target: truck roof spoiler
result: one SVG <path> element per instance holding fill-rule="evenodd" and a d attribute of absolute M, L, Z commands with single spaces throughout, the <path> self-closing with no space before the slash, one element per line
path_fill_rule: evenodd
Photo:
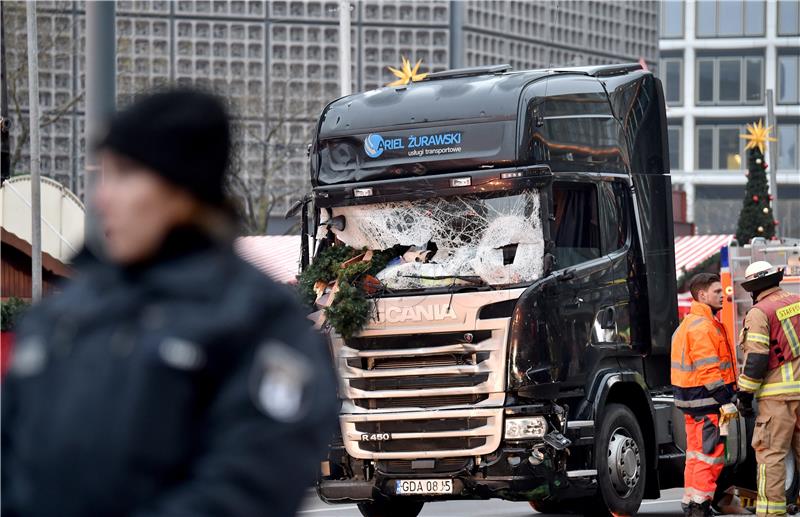
<path fill-rule="evenodd" d="M 482 66 L 456 69 L 430 73 L 421 81 L 426 81 L 446 79 L 462 77 L 499 74 L 507 72 L 512 68 L 510 64 L 499 64 L 501 65 Z"/>
<path fill-rule="evenodd" d="M 640 63 L 624 63 L 618 64 L 578 67 L 560 68 L 553 68 L 552 70 L 557 73 L 582 73 L 594 77 L 608 77 L 625 74 L 634 71 L 644 69 Z M 420 82 L 457 78 L 460 77 L 468 77 L 484 75 L 493 75 L 509 72 L 512 68 L 510 64 L 495 65 L 463 68 L 430 73 Z"/>
<path fill-rule="evenodd" d="M 624 64 L 619 64 L 579 67 L 574 67 L 559 69 L 555 69 L 556 72 L 582 72 L 593 77 L 608 77 L 625 74 L 634 71 L 643 69 L 641 63 L 622 63 Z"/>

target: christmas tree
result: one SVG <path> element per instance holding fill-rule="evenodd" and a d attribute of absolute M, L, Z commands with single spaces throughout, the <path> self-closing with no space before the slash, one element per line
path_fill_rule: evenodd
<path fill-rule="evenodd" d="M 746 148 L 748 152 L 747 162 L 748 166 L 747 179 L 743 204 L 739 217 L 736 234 L 736 238 L 740 244 L 748 244 L 753 237 L 772 238 L 775 234 L 775 226 L 779 223 L 774 218 L 771 203 L 772 198 L 769 193 L 768 186 L 767 172 L 768 165 L 764 158 L 765 143 L 776 140 L 768 135 L 772 127 L 764 127 L 761 120 L 756 124 L 747 125 L 748 134 L 740 136 L 748 141 Z"/>

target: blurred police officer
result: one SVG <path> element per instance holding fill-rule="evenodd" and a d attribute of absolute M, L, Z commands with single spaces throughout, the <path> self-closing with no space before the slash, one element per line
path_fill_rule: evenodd
<path fill-rule="evenodd" d="M 219 99 L 199 92 L 172 90 L 142 99 L 113 120 L 108 134 L 101 143 L 103 174 L 93 195 L 106 238 L 106 261 L 84 252 L 75 261 L 78 273 L 64 291 L 34 309 L 19 327 L 17 347 L 2 395 L 2 516 L 293 516 L 317 469 L 336 421 L 335 379 L 325 346 L 311 331 L 293 296 L 235 256 L 231 246 L 232 218 L 226 217 L 223 183 L 230 149 L 228 117 Z"/>
<path fill-rule="evenodd" d="M 796 460 L 800 460 L 800 340 L 800 297 L 780 288 L 784 271 L 765 261 L 755 261 L 747 267 L 742 287 L 753 296 L 754 305 L 746 315 L 742 331 L 741 344 L 745 355 L 742 373 L 739 377 L 739 403 L 744 413 L 750 410 L 754 395 L 758 397 L 758 414 L 752 443 L 758 464 L 758 490 L 756 512 L 759 516 L 787 514 L 787 503 L 785 494 L 786 456 L 793 448 Z"/>

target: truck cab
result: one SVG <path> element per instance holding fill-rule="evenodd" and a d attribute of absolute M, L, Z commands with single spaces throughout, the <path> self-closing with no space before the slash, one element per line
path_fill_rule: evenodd
<path fill-rule="evenodd" d="M 340 433 L 333 439 L 316 488 L 322 500 L 333 503 L 357 503 L 364 516 L 415 516 L 426 501 L 460 498 L 498 498 L 528 502 L 539 510 L 634 514 L 644 498 L 658 498 L 660 489 L 682 485 L 683 453 L 673 434 L 675 415 L 669 387 L 670 338 L 678 322 L 665 107 L 661 82 L 637 64 L 512 72 L 507 65 L 431 73 L 424 81 L 351 95 L 330 103 L 321 114 L 310 150 L 311 195 L 302 211 L 315 256 L 334 246 L 346 245 L 369 252 L 395 250 L 397 257 L 376 275 L 379 285 L 368 294 L 372 315 L 360 331 L 346 338 L 327 325 L 331 353 L 340 377 Z"/>

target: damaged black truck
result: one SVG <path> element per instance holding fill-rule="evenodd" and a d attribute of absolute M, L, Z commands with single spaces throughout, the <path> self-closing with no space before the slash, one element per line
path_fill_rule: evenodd
<path fill-rule="evenodd" d="M 424 81 L 347 96 L 331 103 L 323 111 L 309 152 L 313 192 L 301 210 L 316 253 L 340 244 L 375 251 L 399 249 L 398 256 L 376 275 L 379 287 L 369 296 L 373 314 L 361 331 L 346 339 L 330 328 L 330 347 L 341 381 L 340 433 L 331 445 L 317 487 L 321 499 L 333 503 L 356 503 L 364 516 L 416 516 L 425 502 L 468 497 L 528 501 L 538 511 L 635 514 L 643 498 L 658 498 L 660 489 L 681 486 L 684 455 L 675 437 L 682 427 L 669 394 L 669 346 L 677 321 L 671 197 L 664 98 L 659 80 L 636 64 L 512 72 L 506 65 L 429 74 Z"/>

